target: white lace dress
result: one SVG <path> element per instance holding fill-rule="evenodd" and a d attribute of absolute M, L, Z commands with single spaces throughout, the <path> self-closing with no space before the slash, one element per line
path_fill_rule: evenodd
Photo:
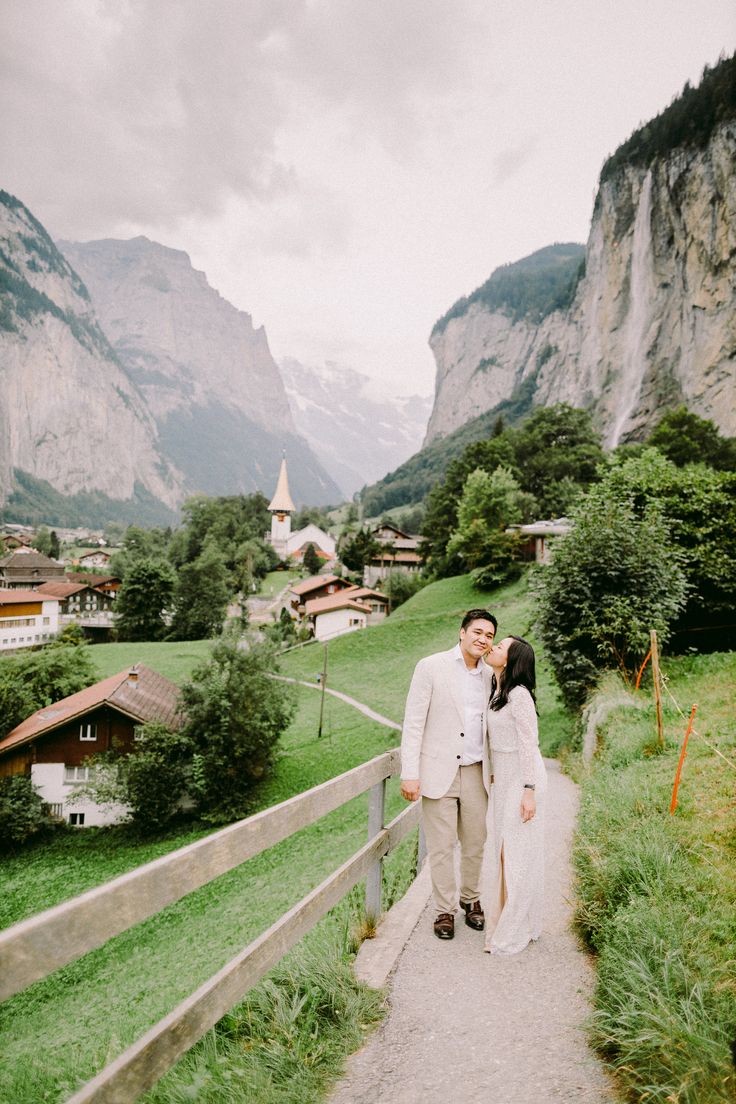
<path fill-rule="evenodd" d="M 530 941 L 540 938 L 544 884 L 544 829 L 546 773 L 538 742 L 537 716 L 531 694 L 523 687 L 517 686 L 510 691 L 508 702 L 500 711 L 487 711 L 494 780 L 488 805 L 483 904 L 486 920 L 485 950 L 501 955 L 511 955 L 522 951 Z M 526 781 L 536 784 L 536 814 L 529 822 L 523 823 L 520 808 Z"/>

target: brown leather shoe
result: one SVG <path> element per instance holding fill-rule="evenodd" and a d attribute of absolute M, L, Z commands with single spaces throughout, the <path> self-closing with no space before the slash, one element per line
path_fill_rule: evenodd
<path fill-rule="evenodd" d="M 480 900 L 472 902 L 461 902 L 461 906 L 465 912 L 465 924 L 476 931 L 483 931 L 485 924 L 485 918 L 481 907 Z"/>
<path fill-rule="evenodd" d="M 454 916 L 450 913 L 442 913 L 437 916 L 434 922 L 434 934 L 439 938 L 445 940 L 453 939 L 454 935 Z"/>

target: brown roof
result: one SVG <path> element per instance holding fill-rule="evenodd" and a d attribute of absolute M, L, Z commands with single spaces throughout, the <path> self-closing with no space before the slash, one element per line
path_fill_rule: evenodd
<path fill-rule="evenodd" d="M 317 575 L 309 578 L 291 587 L 291 592 L 299 596 L 301 596 L 323 587 L 334 583 L 338 583 L 343 587 L 348 587 L 351 585 L 340 576 L 332 575 Z"/>
<path fill-rule="evenodd" d="M 22 588 L 8 589 L 0 588 L 0 606 L 5 605 L 22 604 L 39 601 L 39 591 L 36 589 L 20 589 Z M 54 600 L 51 595 L 46 595 L 45 600 L 49 601 Z M 40 600 L 44 600 L 43 594 Z"/>
<path fill-rule="evenodd" d="M 419 553 L 412 551 L 394 550 L 389 547 L 385 547 L 380 551 L 370 557 L 371 564 L 388 563 L 417 563 L 421 561 L 421 557 Z"/>
<path fill-rule="evenodd" d="M 47 581 L 37 588 L 34 593 L 55 597 L 63 599 L 86 589 L 92 589 L 86 584 L 61 580 L 55 581 Z"/>
<path fill-rule="evenodd" d="M 342 593 L 348 594 L 355 599 L 366 598 L 370 597 L 380 599 L 384 602 L 388 603 L 389 599 L 387 595 L 377 590 L 366 587 L 360 587 L 356 586 Z"/>
<path fill-rule="evenodd" d="M 369 607 L 357 602 L 348 590 L 341 593 L 329 595 L 325 597 L 311 600 L 306 603 L 305 610 L 307 617 L 345 608 L 351 608 L 368 614 L 372 612 Z"/>
<path fill-rule="evenodd" d="M 108 705 L 137 722 L 159 721 L 175 729 L 181 728 L 184 719 L 179 709 L 179 688 L 165 677 L 140 663 L 35 712 L 17 726 L 0 741 L 0 753 L 41 736 L 103 705 Z M 138 672 L 136 683 L 128 681 L 132 671 Z"/>
<path fill-rule="evenodd" d="M 106 583 L 120 583 L 122 579 L 118 576 L 107 574 L 98 574 L 90 572 L 79 572 L 67 571 L 65 575 L 66 579 L 76 582 L 80 582 L 93 587 L 98 587 Z"/>
<path fill-rule="evenodd" d="M 35 567 L 38 568 L 51 568 L 56 569 L 63 566 L 57 561 L 32 549 L 19 549 L 11 552 L 0 560 L 0 568 L 4 568 L 9 567 L 27 569 Z"/>

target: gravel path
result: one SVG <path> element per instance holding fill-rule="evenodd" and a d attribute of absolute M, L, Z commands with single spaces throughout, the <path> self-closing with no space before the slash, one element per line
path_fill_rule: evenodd
<path fill-rule="evenodd" d="M 542 939 L 518 956 L 506 959 L 482 953 L 483 935 L 457 923 L 455 940 L 441 944 L 432 934 L 432 904 L 425 909 L 400 958 L 390 984 L 390 1012 L 382 1025 L 349 1063 L 347 1073 L 330 1098 L 330 1104 L 468 1104 L 610 1104 L 617 1098 L 602 1066 L 586 1044 L 583 1025 L 589 1013 L 594 971 L 570 929 L 571 907 L 570 845 L 577 809 L 577 786 L 550 761 L 546 833 L 546 919 Z"/>
<path fill-rule="evenodd" d="M 401 732 L 401 725 L 387 718 L 373 710 L 368 706 L 342 692 L 326 687 L 325 692 L 353 707 L 367 717 L 391 729 Z M 275 679 L 314 690 L 321 691 L 320 684 L 279 675 L 270 675 Z"/>

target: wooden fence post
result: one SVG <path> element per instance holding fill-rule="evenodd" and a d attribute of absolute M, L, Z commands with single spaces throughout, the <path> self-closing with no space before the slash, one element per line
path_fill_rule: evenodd
<path fill-rule="evenodd" d="M 653 678 L 656 716 L 658 743 L 660 748 L 664 748 L 664 737 L 662 713 L 662 703 L 658 645 L 656 630 L 651 630 L 650 635 L 651 647 L 652 674 Z"/>
<path fill-rule="evenodd" d="M 327 679 L 328 645 L 325 640 L 324 649 L 323 668 L 320 679 L 321 690 L 320 703 L 320 710 L 318 732 L 318 739 L 322 738 L 324 708 L 325 694 Z"/>
<path fill-rule="evenodd" d="M 365 901 L 367 916 L 375 921 L 381 916 L 382 878 L 382 861 L 380 857 L 372 866 L 366 878 Z M 368 820 L 368 841 L 372 840 L 384 828 L 385 798 L 385 779 L 372 787 L 369 793 Z"/>

